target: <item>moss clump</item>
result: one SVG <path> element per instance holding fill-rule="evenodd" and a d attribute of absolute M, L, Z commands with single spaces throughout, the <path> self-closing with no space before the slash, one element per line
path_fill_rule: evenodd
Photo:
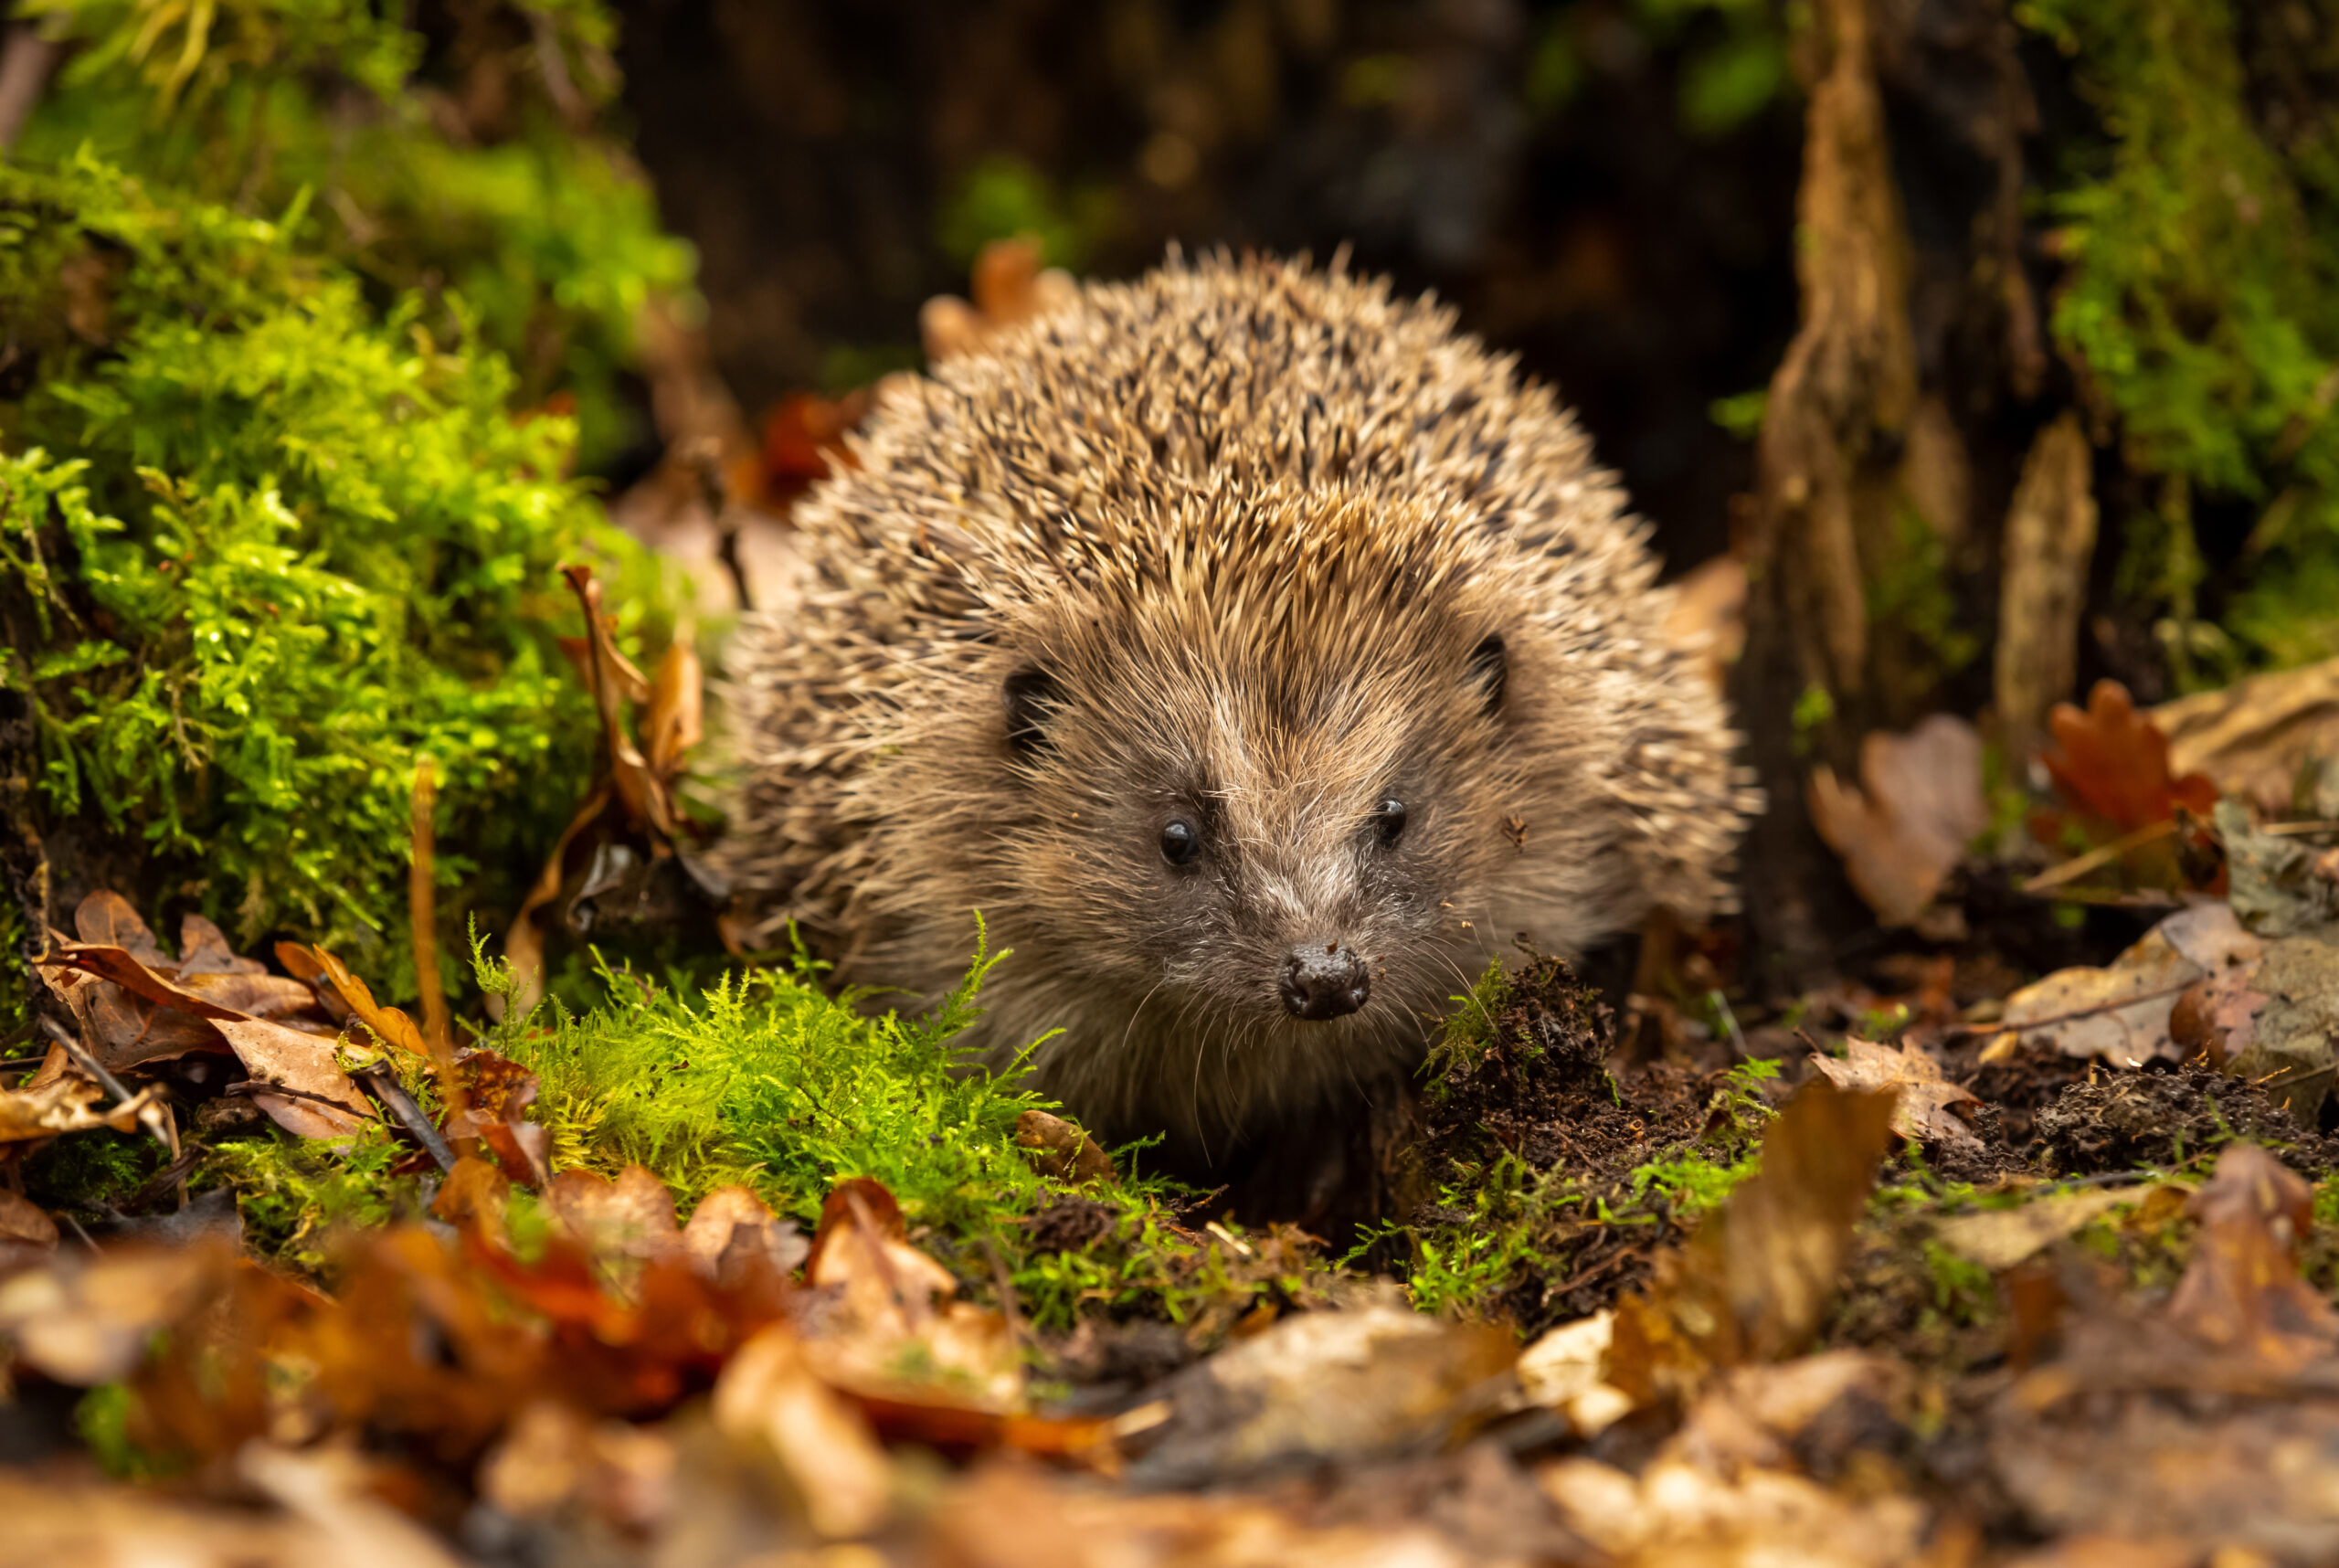
<path fill-rule="evenodd" d="M 559 392 L 574 404 L 588 466 L 647 436 L 617 395 L 618 376 L 632 360 L 639 313 L 651 297 L 687 292 L 695 263 L 687 245 L 661 232 L 648 185 L 620 148 L 593 127 L 617 90 L 614 12 L 593 0 L 539 5 L 471 5 L 419 27 L 411 11 L 360 0 L 232 0 L 217 6 L 159 7 L 135 0 L 40 0 L 27 7 L 53 35 L 79 45 L 26 129 L 17 153 L 33 163 L 62 163 L 85 147 L 155 182 L 251 215 L 301 210 L 305 234 L 374 285 L 378 295 L 449 289 L 467 302 L 483 339 L 518 367 L 513 391 L 531 407 Z"/>
<path fill-rule="evenodd" d="M 1603 1068 L 1611 1033 L 1597 1001 L 1560 960 L 1542 959 L 1514 973 L 1494 965 L 1463 999 L 1425 1068 L 1424 1124 L 1413 1182 L 1427 1193 L 1399 1224 L 1385 1225 L 1356 1255 L 1402 1271 L 1417 1307 L 1462 1316 L 1506 1319 L 1526 1330 L 1598 1308 L 1640 1277 L 1648 1245 L 1720 1204 L 1756 1167 L 1755 1149 L 1769 1117 L 1762 1090 L 1777 1065 L 1762 1061 L 1737 1067 L 1711 1089 L 1664 1069 L 1640 1075 L 1627 1092 Z"/>
<path fill-rule="evenodd" d="M 1085 1309 L 1229 1320 L 1260 1291 L 1299 1288 L 1300 1262 L 1239 1269 L 1176 1223 L 1170 1185 L 1154 1179 L 1083 1189 L 1040 1175 L 1013 1138 L 1018 1118 L 1048 1103 L 1022 1086 L 1020 1075 L 970 1069 L 950 1041 L 976 1015 L 978 986 L 1000 956 L 977 959 L 961 988 L 926 1017 L 867 1016 L 854 996 L 837 1001 L 818 988 L 812 962 L 734 974 L 695 991 L 605 969 L 606 1001 L 582 1013 L 549 1001 L 531 1019 L 508 1021 L 485 1043 L 538 1075 L 537 1117 L 550 1128 L 556 1167 L 581 1166 L 607 1172 L 639 1162 L 666 1180 L 686 1209 L 714 1187 L 736 1181 L 755 1190 L 778 1213 L 816 1223 L 822 1199 L 842 1178 L 873 1176 L 897 1196 L 915 1235 L 979 1290 L 990 1287 L 994 1256 L 1008 1268 L 1024 1311 L 1042 1327 L 1066 1328 Z M 482 963 L 481 983 L 508 992 L 509 971 Z M 1050 1236 L 1076 1216 L 1074 1245 Z"/>
<path fill-rule="evenodd" d="M 460 313 L 406 300 L 381 316 L 346 270 L 300 252 L 287 227 L 157 195 L 119 170 L 82 158 L 52 174 L 0 168 L 0 331 L 31 371 L 0 392 L 0 683 L 34 717 L 38 823 L 143 843 L 139 894 L 184 895 L 244 943 L 273 928 L 353 948 L 399 992 L 409 789 L 416 756 L 431 755 L 442 785 L 440 877 L 493 906 L 525 876 L 591 766 L 592 710 L 558 650 L 555 564 L 583 552 L 623 569 L 640 556 L 562 474 L 573 435 L 567 421 L 512 418 L 513 374 Z M 639 579 L 619 603 L 655 602 Z"/>
<path fill-rule="evenodd" d="M 2163 641 L 2179 677 L 2211 683 L 2238 661 L 2298 662 L 2339 652 L 2339 422 L 2330 418 L 2339 353 L 2339 137 L 2326 79 L 2278 115 L 2255 111 L 2286 99 L 2273 75 L 2326 72 L 2291 44 L 2272 41 L 2276 6 L 2256 20 L 2236 0 L 2024 0 L 2016 16 L 2073 57 L 2079 87 L 2099 112 L 2104 135 L 2070 171 L 2052 204 L 2069 274 L 2055 298 L 2052 330 L 2101 413 L 2116 418 L 2128 465 L 2160 481 L 2153 507 L 2125 521 L 2124 589 L 2164 612 Z M 2238 649 L 2196 618 L 2206 569 L 2193 526 L 2196 501 L 2246 503 L 2260 514 L 2244 555 L 2249 569 L 2224 620 Z M 2270 28 L 2263 48 L 2284 56 L 2282 73 L 2251 71 L 2245 23 Z"/>

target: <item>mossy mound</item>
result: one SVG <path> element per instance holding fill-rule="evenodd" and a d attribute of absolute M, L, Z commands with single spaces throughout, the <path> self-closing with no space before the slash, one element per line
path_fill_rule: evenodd
<path fill-rule="evenodd" d="M 409 796 L 417 758 L 429 755 L 442 781 L 439 875 L 491 918 L 526 875 L 590 775 L 593 711 L 560 650 L 556 563 L 583 554 L 637 584 L 619 603 L 653 604 L 638 555 L 565 474 L 575 434 L 567 420 L 513 416 L 513 375 L 452 304 L 373 309 L 354 273 L 299 249 L 290 227 L 155 193 L 119 170 L 84 157 L 53 172 L 0 169 L 0 722 L 11 841 L 47 846 L 48 910 L 22 906 L 23 938 L 92 885 L 132 893 L 153 916 L 195 908 L 225 925 L 240 946 L 276 931 L 346 947 L 402 994 Z M 19 906 L 38 904 L 39 865 L 10 863 Z"/>

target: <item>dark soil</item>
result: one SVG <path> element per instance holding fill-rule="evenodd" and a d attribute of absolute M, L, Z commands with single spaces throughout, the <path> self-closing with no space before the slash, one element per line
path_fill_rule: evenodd
<path fill-rule="evenodd" d="M 2236 1137 L 2263 1142 L 2290 1166 L 2305 1173 L 2320 1173 L 2339 1163 L 2339 1143 L 2299 1127 L 2289 1110 L 2254 1084 L 2222 1075 L 2197 1061 L 2174 1071 L 2102 1072 L 2092 1082 L 2072 1083 L 2037 1115 L 2037 1164 L 2043 1175 L 2080 1175 L 2148 1168 L 2167 1168 Z"/>

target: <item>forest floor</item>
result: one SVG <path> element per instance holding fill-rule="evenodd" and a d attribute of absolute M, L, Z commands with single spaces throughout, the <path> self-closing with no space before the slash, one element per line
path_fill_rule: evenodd
<path fill-rule="evenodd" d="M 949 1074 L 947 1018 L 919 1029 L 850 1015 L 801 976 L 720 986 L 702 998 L 615 973 L 605 1010 L 527 1009 L 508 967 L 479 969 L 512 1007 L 458 1052 L 438 998 L 411 1021 L 328 953 L 281 943 L 273 970 L 191 918 L 172 954 L 122 898 L 91 894 L 39 970 L 57 1005 L 0 1108 L 15 1185 L 0 1189 L 0 1327 L 14 1347 L 0 1483 L 16 1560 L 547 1563 L 1714 1563 L 2164 1564 L 2326 1562 L 2339 1555 L 2339 1142 L 2323 1133 L 2339 1003 L 2339 823 L 2192 815 L 2145 719 L 2116 704 L 2063 716 L 2064 804 L 2084 814 L 2126 786 L 2161 863 L 2093 852 L 2046 874 L 2063 897 L 2098 873 L 2097 901 L 2164 914 L 2112 959 L 2027 983 L 1978 927 L 1872 961 L 1885 991 L 1845 982 L 1740 1018 L 1689 954 L 1621 1020 L 1556 959 L 1529 959 L 1460 997 L 1389 1173 L 1398 1212 L 1345 1253 L 1290 1227 L 1238 1228 L 1200 1195 L 1130 1176 L 1027 1096 Z M 804 1128 L 731 1076 L 691 1098 L 729 1049 L 837 1117 L 817 1158 L 742 1130 Z M 1938 908 L 1990 906 L 1973 861 L 1933 876 Z M 1886 832 L 1854 851 L 1856 874 L 1900 842 Z"/>

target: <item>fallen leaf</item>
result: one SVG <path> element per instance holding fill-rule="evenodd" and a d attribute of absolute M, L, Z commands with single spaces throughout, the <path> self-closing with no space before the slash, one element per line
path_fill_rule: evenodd
<path fill-rule="evenodd" d="M 1841 783 L 1826 766 L 1815 768 L 1808 783 L 1808 803 L 1816 830 L 1842 859 L 1849 881 L 1887 927 L 1916 925 L 1972 841 L 1989 825 L 1981 787 L 1982 745 L 1971 724 L 1948 715 L 1934 715 L 1903 736 L 1873 731 L 1861 740 L 1858 787 Z"/>
<path fill-rule="evenodd" d="M 60 1236 L 56 1224 L 47 1213 L 19 1192 L 0 1186 L 0 1277 L 42 1263 L 56 1252 Z"/>
<path fill-rule="evenodd" d="M 257 961 L 234 954 L 219 927 L 200 914 L 189 913 L 182 917 L 177 973 L 183 982 L 190 976 L 214 974 L 266 975 L 265 967 Z"/>
<path fill-rule="evenodd" d="M 233 1260 L 232 1251 L 216 1244 L 157 1249 L 122 1250 L 94 1257 L 81 1251 L 57 1253 L 47 1265 L 0 1282 L 0 1331 L 13 1340 L 18 1359 L 55 1381 L 81 1388 L 122 1380 L 138 1365 L 154 1332 L 180 1321 L 194 1306 L 215 1292 Z"/>
<path fill-rule="evenodd" d="M 1507 1375 L 1519 1356 L 1509 1331 L 1491 1325 L 1455 1325 L 1393 1306 L 1378 1304 L 1358 1309 L 1298 1313 L 1176 1375 L 1161 1391 L 1172 1412 L 1129 1474 L 1138 1486 L 1152 1489 L 1228 1482 L 1295 1463 L 1357 1462 L 1431 1445 L 1473 1418 L 1489 1414 L 1508 1388 Z"/>
<path fill-rule="evenodd" d="M 2070 1058 L 2096 1057 L 2120 1065 L 2178 1059 L 2182 1054 L 2170 1031 L 2177 995 L 2206 976 L 2256 962 L 2264 945 L 2241 928 L 2225 904 L 2200 904 L 2169 916 L 2105 968 L 2081 967 L 2060 970 L 2014 992 L 2006 1001 L 2001 1024 L 2027 1042 L 2050 1045 Z"/>
<path fill-rule="evenodd" d="M 893 1469 L 868 1427 L 852 1406 L 814 1374 L 801 1341 L 792 1329 L 775 1324 L 757 1334 L 734 1356 L 715 1385 L 712 1408 L 717 1427 L 734 1440 L 765 1446 L 789 1478 L 815 1531 L 831 1540 L 865 1534 L 878 1527 L 891 1509 Z"/>
<path fill-rule="evenodd" d="M 810 1248 L 793 1221 L 776 1219 L 759 1198 L 746 1187 L 727 1186 L 708 1193 L 699 1203 L 681 1234 L 682 1248 L 700 1275 L 719 1284 L 734 1285 L 757 1258 L 780 1275 L 789 1274 L 805 1261 Z"/>
<path fill-rule="evenodd" d="M 2083 711 L 2069 704 L 2058 704 L 2048 715 L 2054 743 L 2040 758 L 2061 795 L 2074 807 L 2123 834 L 2170 819 L 2179 806 L 2205 818 L 2217 802 L 2217 789 L 2209 779 L 2197 773 L 2175 776 L 2169 766 L 2169 742 L 2149 717 L 2137 712 L 2126 689 L 2115 681 L 2098 681 Z"/>
<path fill-rule="evenodd" d="M 157 1005 L 206 1019 L 237 1019 L 249 1016 L 238 1009 L 217 1002 L 172 982 L 123 947 L 84 943 L 58 944 L 48 960 L 109 981 Z"/>
<path fill-rule="evenodd" d="M 2214 821 L 2224 848 L 2230 885 L 2229 900 L 2236 916 L 2251 933 L 2269 938 L 2328 932 L 2339 927 L 2339 885 L 2316 873 L 2316 852 L 2292 838 L 2264 832 L 2251 822 L 2247 807 L 2228 800 L 2216 806 Z"/>
<path fill-rule="evenodd" d="M 2273 1368 L 2292 1370 L 2339 1348 L 2339 1309 L 2299 1276 L 2299 1255 L 2313 1217 L 2313 1197 L 2305 1181 L 2258 1145 L 2235 1142 L 2221 1152 L 2213 1177 L 2195 1196 L 2187 1209 L 2201 1224 L 2193 1256 L 2169 1306 L 2170 1319 L 2213 1347 L 2247 1355 Z"/>
<path fill-rule="evenodd" d="M 320 968 L 352 1012 L 386 1045 L 429 1061 L 430 1053 L 418 1027 L 400 1010 L 377 1004 L 368 987 L 330 952 L 319 947 L 312 951 Z"/>
<path fill-rule="evenodd" d="M 578 1167 L 563 1171 L 544 1188 L 543 1203 L 564 1231 L 598 1258 L 646 1260 L 680 1252 L 683 1246 L 671 1192 L 654 1173 L 637 1164 L 625 1167 L 614 1181 Z"/>
<path fill-rule="evenodd" d="M 0 1090 L 0 1144 L 105 1128 L 124 1134 L 136 1128 L 139 1110 L 154 1100 L 162 1091 L 155 1086 L 142 1089 L 132 1101 L 117 1104 L 100 1113 L 89 1108 L 106 1096 L 101 1086 L 69 1073 L 17 1090 Z"/>
<path fill-rule="evenodd" d="M 337 1064 L 332 1043 L 266 1020 L 217 1020 L 217 1025 L 253 1081 L 298 1091 L 296 1096 L 254 1093 L 253 1102 L 287 1131 L 306 1139 L 350 1139 L 373 1117 L 371 1104 Z"/>
<path fill-rule="evenodd" d="M 1935 1145 L 1979 1150 L 1983 1144 L 1953 1107 L 1982 1103 L 1972 1092 L 1946 1081 L 1938 1061 L 1919 1046 L 1906 1044 L 1896 1047 L 1847 1036 L 1845 1058 L 1814 1054 L 1810 1064 L 1838 1088 L 1892 1092 L 1897 1095 L 1890 1129 L 1900 1137 Z"/>
<path fill-rule="evenodd" d="M 1792 1563 L 1803 1568 L 1897 1568 L 1923 1561 L 1921 1549 L 1930 1516 L 1921 1502 L 1902 1494 L 1855 1500 L 1788 1470 L 1750 1468 L 1730 1476 L 1717 1475 L 1687 1459 L 1668 1457 L 1649 1465 L 1636 1475 L 1591 1458 L 1567 1458 L 1540 1468 L 1537 1478 L 1568 1526 L 1619 1568 L 1665 1568 L 1682 1563 L 1741 1564 Z"/>
<path fill-rule="evenodd" d="M 1527 1397 L 1531 1403 L 1565 1413 L 1577 1434 L 1593 1437 L 1632 1409 L 1632 1399 L 1604 1381 L 1603 1368 L 1613 1336 L 1614 1314 L 1611 1309 L 1550 1330 L 1521 1351 L 1515 1370 Z"/>
<path fill-rule="evenodd" d="M 971 276 L 972 302 L 947 294 L 928 299 L 919 314 L 921 339 L 928 362 L 937 363 L 979 349 L 1000 330 L 1071 304 L 1077 297 L 1077 283 L 1067 271 L 1042 268 L 1042 249 L 1038 238 L 1027 235 L 990 241 L 978 255 Z"/>
<path fill-rule="evenodd" d="M 2339 725 L 2339 658 L 2315 664 L 2254 676 L 2225 688 L 2185 696 L 2148 711 L 2153 726 L 2168 737 L 2168 766 L 2175 774 L 2206 774 L 2221 795 L 2241 798 L 2268 813 L 2291 810 L 2299 772 L 2311 759 L 2330 755 L 2334 726 Z"/>
<path fill-rule="evenodd" d="M 534 1104 L 540 1088 L 536 1076 L 523 1066 L 483 1048 L 471 1048 L 457 1056 L 457 1075 L 462 1086 L 465 1107 L 460 1128 L 450 1117 L 448 1128 L 452 1135 L 474 1134 L 488 1145 L 512 1179 L 539 1189 L 551 1181 L 549 1131 L 545 1126 L 524 1119 L 527 1109 Z"/>
<path fill-rule="evenodd" d="M 1896 1095 L 1839 1089 L 1822 1077 L 1806 1084 L 1774 1118 L 1763 1140 L 1761 1170 L 1682 1247 L 1659 1257 L 1649 1287 L 1620 1301 L 1604 1376 L 1641 1405 L 1691 1393 L 1718 1369 L 1790 1355 L 1810 1338 L 1834 1293 L 1853 1225 L 1864 1211 L 1879 1164 L 1889 1141 Z"/>
<path fill-rule="evenodd" d="M 1076 1124 L 1037 1108 L 1020 1113 L 1014 1131 L 1014 1142 L 1028 1152 L 1034 1167 L 1051 1179 L 1079 1183 L 1114 1181 L 1115 1171 L 1109 1156 Z"/>
<path fill-rule="evenodd" d="M 130 952 L 139 962 L 156 966 L 167 962 L 150 927 L 128 901 L 111 890 L 100 890 L 88 895 L 74 910 L 74 927 L 77 934 L 83 944 L 119 947 Z"/>
<path fill-rule="evenodd" d="M 2016 1266 L 2046 1246 L 2073 1234 L 2096 1218 L 2122 1205 L 2134 1203 L 2155 1188 L 2145 1184 L 2055 1194 L 2025 1202 L 2017 1207 L 1953 1216 L 1939 1222 L 1934 1233 L 1952 1251 L 1996 1273 Z"/>

